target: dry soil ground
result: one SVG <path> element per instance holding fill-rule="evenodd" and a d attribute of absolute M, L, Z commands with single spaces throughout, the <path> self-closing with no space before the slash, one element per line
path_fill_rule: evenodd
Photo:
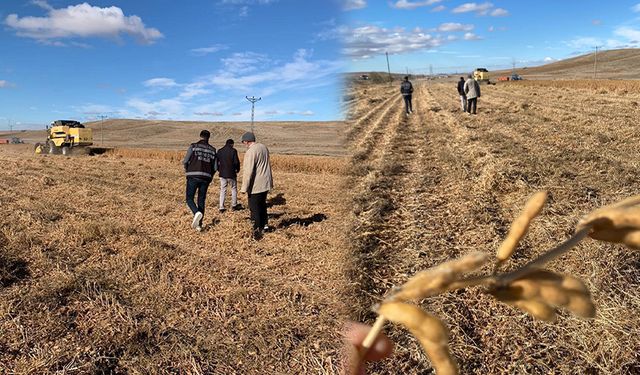
<path fill-rule="evenodd" d="M 352 310 L 352 318 L 371 323 L 375 316 L 370 309 L 393 285 L 399 285 L 416 272 L 474 249 L 494 253 L 520 208 L 533 192 L 548 189 L 552 197 L 516 254 L 515 263 L 520 264 L 567 238 L 580 216 L 600 206 L 640 192 L 638 181 L 640 158 L 638 127 L 640 116 L 640 95 L 631 82 L 610 83 L 609 86 L 531 81 L 483 87 L 477 116 L 463 114 L 454 83 L 440 84 L 417 82 L 414 97 L 414 114 L 406 118 L 397 86 L 355 83 L 346 97 L 352 99 L 349 136 L 354 156 L 349 170 L 359 186 L 354 190 L 355 209 L 353 277 L 360 289 L 352 298 L 358 301 Z M 450 344 L 464 374 L 636 374 L 640 372 L 640 252 L 588 240 L 549 266 L 551 270 L 572 274 L 586 281 L 599 308 L 594 320 L 582 320 L 563 311 L 556 323 L 539 322 L 511 307 L 494 301 L 476 288 L 425 300 L 421 305 L 444 319 L 452 331 Z M 394 357 L 372 367 L 374 373 L 431 373 L 430 365 L 415 339 L 398 327 L 387 331 L 398 344 Z"/>
<path fill-rule="evenodd" d="M 349 263 L 345 238 L 349 215 L 342 197 L 344 162 L 343 158 L 273 155 L 276 189 L 270 193 L 270 225 L 276 228 L 258 243 L 250 239 L 249 211 L 217 213 L 218 183 L 211 185 L 203 234 L 190 229 L 190 216 L 184 203 L 184 176 L 179 160 L 183 153 L 129 149 L 98 156 L 35 156 L 30 145 L 0 147 L 0 311 L 0 374 L 275 374 L 336 373 L 339 362 L 340 334 L 348 284 L 343 266 Z"/>

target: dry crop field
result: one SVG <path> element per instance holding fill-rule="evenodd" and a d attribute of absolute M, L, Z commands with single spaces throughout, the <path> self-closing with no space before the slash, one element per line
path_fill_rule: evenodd
<path fill-rule="evenodd" d="M 250 239 L 249 210 L 219 214 L 217 208 L 218 181 L 210 186 L 204 233 L 197 233 L 190 228 L 191 216 L 183 202 L 185 185 L 181 163 L 182 152 L 128 149 L 97 156 L 34 156 L 30 145 L 0 147 L 0 205 L 3 213 L 0 217 L 0 373 L 5 374 L 266 374 L 336 373 L 340 359 L 339 347 L 348 283 L 343 265 L 348 264 L 344 230 L 348 225 L 348 212 L 342 198 L 344 158 L 273 155 L 275 189 L 269 196 L 270 225 L 276 228 L 258 243 Z"/>
<path fill-rule="evenodd" d="M 345 97 L 351 99 L 348 136 L 353 154 L 349 172 L 354 182 L 354 205 L 352 278 L 358 282 L 350 299 L 357 301 L 350 311 L 352 319 L 372 323 L 375 316 L 370 309 L 394 286 L 401 284 L 418 271 L 475 250 L 494 253 L 527 198 L 536 191 L 548 189 L 551 198 L 515 255 L 516 267 L 569 237 L 580 217 L 598 207 L 639 193 L 640 154 L 638 129 L 640 96 L 635 82 L 610 82 L 606 83 L 531 81 L 483 86 L 476 117 L 462 113 L 455 83 L 414 82 L 414 114 L 406 118 L 397 84 L 352 83 Z M 584 320 L 562 311 L 556 323 L 538 321 L 512 307 L 497 302 L 476 288 L 447 294 L 424 301 L 422 307 L 444 319 L 451 331 L 450 346 L 464 374 L 636 374 L 640 372 L 640 253 L 617 245 L 586 241 L 548 266 L 550 270 L 569 273 L 586 281 L 597 307 L 596 319 Z M 416 340 L 401 328 L 387 326 L 386 332 L 397 344 L 394 357 L 372 366 L 373 373 L 431 373 L 429 361 Z"/>

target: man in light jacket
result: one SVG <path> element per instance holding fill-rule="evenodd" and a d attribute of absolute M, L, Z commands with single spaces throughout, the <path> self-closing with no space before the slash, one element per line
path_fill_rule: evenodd
<path fill-rule="evenodd" d="M 186 203 L 194 215 L 192 222 L 192 227 L 198 231 L 202 231 L 202 225 L 205 208 L 207 190 L 217 169 L 216 154 L 216 149 L 209 144 L 210 132 L 203 129 L 200 133 L 200 140 L 196 143 L 190 145 L 183 161 L 187 181 L 186 186 Z M 198 194 L 197 205 L 193 202 L 197 190 Z"/>
<path fill-rule="evenodd" d="M 480 91 L 480 87 L 478 83 L 470 73 L 467 80 L 464 85 L 464 91 L 466 95 L 467 99 L 467 112 L 471 114 L 471 113 L 476 114 L 477 100 L 481 95 Z"/>
<path fill-rule="evenodd" d="M 243 178 L 241 192 L 247 193 L 249 206 L 253 223 L 253 239 L 258 240 L 262 237 L 264 229 L 268 229 L 267 207 L 266 202 L 267 194 L 273 187 L 273 182 L 268 149 L 265 145 L 256 142 L 255 134 L 248 132 L 242 135 L 241 141 L 247 148 L 244 158 L 243 165 Z"/>

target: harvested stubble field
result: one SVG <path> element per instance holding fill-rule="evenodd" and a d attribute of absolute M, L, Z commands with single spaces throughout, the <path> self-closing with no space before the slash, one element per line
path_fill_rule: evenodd
<path fill-rule="evenodd" d="M 416 272 L 477 249 L 494 255 L 510 224 L 532 192 L 549 189 L 550 200 L 516 252 L 513 266 L 520 265 L 569 237 L 579 218 L 597 207 L 640 193 L 637 176 L 640 169 L 640 137 L 637 130 L 640 96 L 632 83 L 621 81 L 604 85 L 583 83 L 529 82 L 483 86 L 477 117 L 462 113 L 454 83 L 415 82 L 414 114 L 406 118 L 397 86 L 355 83 L 350 88 L 349 138 L 353 154 L 349 172 L 359 185 L 354 191 L 354 234 L 352 276 L 358 283 L 351 298 L 357 301 L 351 311 L 352 319 L 372 323 L 376 316 L 370 310 L 394 285 L 400 285 Z M 640 253 L 615 245 L 588 240 L 549 265 L 550 270 L 571 274 L 585 280 L 598 307 L 595 319 L 585 321 L 562 310 L 556 323 L 541 322 L 482 293 L 478 287 L 425 300 L 421 306 L 444 319 L 451 331 L 450 345 L 463 374 L 636 374 L 640 372 Z M 388 326 L 386 331 L 397 344 L 394 357 L 371 366 L 372 373 L 431 373 L 430 364 L 416 340 L 401 328 Z"/>
<path fill-rule="evenodd" d="M 343 265 L 348 264 L 345 235 L 349 217 L 342 196 L 344 160 L 340 158 L 282 155 L 273 155 L 276 189 L 270 195 L 270 225 L 277 229 L 258 242 L 250 240 L 249 211 L 217 213 L 218 181 L 210 186 L 204 233 L 197 233 L 190 228 L 191 217 L 184 203 L 184 176 L 177 152 L 129 149 L 92 157 L 33 156 L 30 145 L 1 147 L 0 225 L 0 374 L 164 374 L 268 374 L 335 373 L 339 365 L 342 319 L 345 312 L 347 281 Z"/>

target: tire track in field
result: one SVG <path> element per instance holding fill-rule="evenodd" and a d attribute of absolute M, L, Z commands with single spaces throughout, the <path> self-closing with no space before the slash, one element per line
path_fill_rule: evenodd
<path fill-rule="evenodd" d="M 364 129 L 368 128 L 371 122 L 375 121 L 376 117 L 380 115 L 382 109 L 390 107 L 390 103 L 397 99 L 397 97 L 390 94 L 390 92 L 383 92 L 382 96 L 386 98 L 369 110 L 363 114 L 354 113 L 355 119 L 353 120 L 353 124 L 347 133 L 347 140 L 353 141 L 357 134 Z M 363 98 L 358 100 L 359 102 L 370 101 L 370 99 L 365 99 Z M 366 108 L 366 106 L 362 104 L 357 105 Z"/>

